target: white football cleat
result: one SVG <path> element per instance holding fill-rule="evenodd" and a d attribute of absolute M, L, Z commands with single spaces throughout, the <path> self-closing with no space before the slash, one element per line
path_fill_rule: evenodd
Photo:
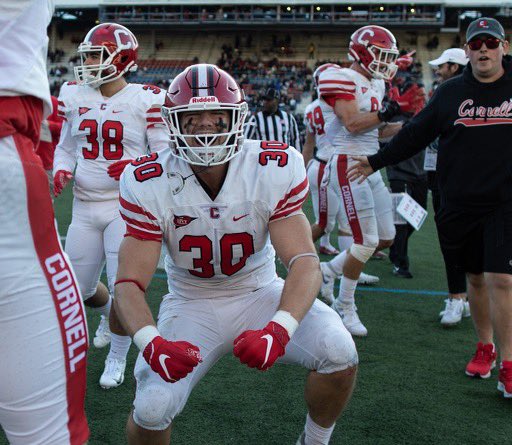
<path fill-rule="evenodd" d="M 101 319 L 97 329 L 94 336 L 93 343 L 96 348 L 102 348 L 106 346 L 110 343 L 111 339 L 111 333 L 109 327 L 109 319 L 102 315 L 101 314 Z"/>
<path fill-rule="evenodd" d="M 458 299 L 447 299 L 446 302 L 446 306 L 440 323 L 444 326 L 452 326 L 460 323 L 464 309 L 464 300 Z"/>
<path fill-rule="evenodd" d="M 352 336 L 363 337 L 368 336 L 368 331 L 365 326 L 361 322 L 357 313 L 357 308 L 355 304 L 350 304 L 338 303 L 335 301 L 331 306 L 340 316 L 344 325 L 351 334 Z"/>
<path fill-rule="evenodd" d="M 466 318 L 471 316 L 471 312 L 470 309 L 469 301 L 464 301 L 464 307 L 462 315 L 463 318 Z"/>
<path fill-rule="evenodd" d="M 320 267 L 322 274 L 322 283 L 320 291 L 322 297 L 328 304 L 332 304 L 334 301 L 334 297 L 333 293 L 335 280 L 338 278 L 336 274 L 329 264 L 329 263 L 325 262 L 321 262 Z"/>
<path fill-rule="evenodd" d="M 359 277 L 358 280 L 358 284 L 366 285 L 378 283 L 381 279 L 377 276 L 370 275 L 362 272 Z"/>
<path fill-rule="evenodd" d="M 124 379 L 124 375 L 126 366 L 126 360 L 122 360 L 114 358 L 107 357 L 105 364 L 105 368 L 103 373 L 100 378 L 99 382 L 100 386 L 104 389 L 109 389 L 114 388 L 119 386 L 123 383 Z"/>

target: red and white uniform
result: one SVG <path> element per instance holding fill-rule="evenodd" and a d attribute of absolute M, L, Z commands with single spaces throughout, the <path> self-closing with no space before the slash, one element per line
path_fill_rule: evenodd
<path fill-rule="evenodd" d="M 230 160 L 227 176 L 217 197 L 212 201 L 194 176 L 189 164 L 166 151 L 132 163 L 121 177 L 120 210 L 127 224 L 127 234 L 143 240 L 163 241 L 169 252 L 166 262 L 169 290 L 160 307 L 158 328 L 163 337 L 170 340 L 185 340 L 199 346 L 203 360 L 190 375 L 171 385 L 162 380 L 139 355 L 135 370 L 137 390 L 134 406 L 134 422 L 147 429 L 164 430 L 183 408 L 192 389 L 206 372 L 224 355 L 232 351 L 234 339 L 244 330 L 263 328 L 275 313 L 279 304 L 283 285 L 275 270 L 275 252 L 269 240 L 269 223 L 302 213 L 301 206 L 308 193 L 308 183 L 301 155 L 291 147 L 271 150 L 277 144 L 251 140 L 245 142 L 240 154 Z M 357 364 L 357 354 L 351 338 L 336 313 L 318 300 L 292 337 L 281 362 L 299 364 L 326 374 Z M 338 345 L 348 345 L 350 353 L 345 364 L 335 360 L 325 352 L 332 344 L 333 349 Z"/>
<path fill-rule="evenodd" d="M 328 215 L 334 216 L 338 215 L 340 219 L 340 226 L 342 223 L 341 218 L 344 213 L 339 211 L 339 201 L 334 193 L 330 189 L 326 188 L 321 189 L 321 185 L 324 172 L 327 163 L 334 152 L 334 148 L 327 136 L 325 129 L 325 122 L 324 113 L 331 113 L 330 107 L 322 100 L 316 99 L 307 106 L 304 113 L 304 122 L 308 133 L 314 134 L 315 139 L 316 153 L 307 166 L 307 173 L 310 186 L 311 199 L 316 222 L 324 228 L 329 227 L 331 232 L 336 220 L 327 221 Z M 328 210 L 329 205 L 333 208 Z"/>
<path fill-rule="evenodd" d="M 59 98 L 59 115 L 64 118 L 60 141 L 55 151 L 54 164 L 54 173 L 60 170 L 74 171 L 74 197 L 72 222 L 68 230 L 65 247 L 77 275 L 84 300 L 95 294 L 100 275 L 105 263 L 109 287 L 112 292 L 117 270 L 117 255 L 125 230 L 125 225 L 118 212 L 119 182 L 109 176 L 107 170 L 110 165 L 122 159 L 132 159 L 152 151 L 157 151 L 167 147 L 169 140 L 167 129 L 161 117 L 161 105 L 165 98 L 165 92 L 156 87 L 130 83 L 113 96 L 108 98 L 103 97 L 100 90 L 70 82 L 62 86 Z"/>
<path fill-rule="evenodd" d="M 3 210 L 0 214 L 0 346 L 2 353 L 0 372 L 0 423 L 10 444 L 44 445 L 84 444 L 89 435 L 84 408 L 86 381 L 86 354 L 88 342 L 85 315 L 72 270 L 62 249 L 56 232 L 47 176 L 34 150 L 39 140 L 42 119 L 50 110 L 50 97 L 46 69 L 46 27 L 52 17 L 53 7 L 51 2 L 14 0 L 0 2 L 0 36 L 5 40 L 0 49 L 2 64 L 0 73 L 0 204 Z"/>
<path fill-rule="evenodd" d="M 333 108 L 337 99 L 356 102 L 361 113 L 378 111 L 381 107 L 385 92 L 384 80 L 370 79 L 354 70 L 347 68 L 329 68 L 320 74 L 318 90 L 320 97 L 329 105 L 324 112 L 326 132 L 334 148 L 334 154 L 329 161 L 328 170 L 324 176 L 324 184 L 337 195 L 345 210 L 345 216 L 351 228 L 355 244 L 377 245 L 379 239 L 386 240 L 394 239 L 395 229 L 393 222 L 391 197 L 382 179 L 380 172 L 375 173 L 362 183 L 349 182 L 346 176 L 346 170 L 352 161 L 350 155 L 371 155 L 379 151 L 378 128 L 371 129 L 367 132 L 351 134 L 335 114 Z M 328 208 L 328 221 L 334 217 Z"/>

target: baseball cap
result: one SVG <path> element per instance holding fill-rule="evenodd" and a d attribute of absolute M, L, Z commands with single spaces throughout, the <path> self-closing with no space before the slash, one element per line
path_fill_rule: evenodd
<path fill-rule="evenodd" d="M 280 93 L 274 88 L 271 87 L 267 89 L 264 96 L 263 95 L 263 99 L 271 100 L 276 99 L 280 100 Z"/>
<path fill-rule="evenodd" d="M 486 17 L 482 17 L 471 22 L 466 32 L 466 41 L 468 42 L 478 35 L 484 34 L 490 35 L 497 38 L 501 40 L 505 40 L 505 32 L 503 26 L 495 19 Z"/>
<path fill-rule="evenodd" d="M 428 62 L 432 67 L 437 67 L 445 63 L 453 63 L 464 66 L 468 63 L 468 58 L 467 58 L 464 50 L 459 48 L 449 48 L 444 51 L 438 58 Z"/>

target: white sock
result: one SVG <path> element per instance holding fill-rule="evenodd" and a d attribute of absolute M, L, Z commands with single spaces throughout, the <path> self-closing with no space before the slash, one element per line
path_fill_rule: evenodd
<path fill-rule="evenodd" d="M 306 445 L 328 445 L 331 436 L 335 426 L 335 424 L 328 428 L 321 427 L 313 421 L 308 413 L 306 418 L 305 431 L 305 441 Z"/>
<path fill-rule="evenodd" d="M 332 270 L 334 270 L 338 276 L 341 276 L 343 272 L 343 268 L 347 254 L 347 251 L 342 251 L 341 253 L 336 256 L 330 261 L 329 262 L 330 267 L 331 266 Z"/>
<path fill-rule="evenodd" d="M 354 294 L 355 296 L 355 290 L 357 286 L 357 280 L 353 280 L 343 276 L 340 282 L 340 286 L 338 298 L 336 300 L 336 305 L 345 304 L 349 304 L 354 305 L 355 303 Z"/>
<path fill-rule="evenodd" d="M 108 319 L 109 317 L 111 307 L 113 298 L 109 295 L 109 297 L 108 301 L 104 306 L 100 307 L 94 308 L 94 310 L 100 313 L 100 314 Z"/>
<path fill-rule="evenodd" d="M 338 238 L 338 243 L 339 249 L 340 251 L 344 251 L 349 249 L 353 243 L 353 239 L 352 235 L 339 235 Z"/>
<path fill-rule="evenodd" d="M 108 356 L 110 358 L 114 358 L 122 360 L 125 360 L 131 345 L 131 336 L 123 336 L 111 333 L 111 337 L 110 350 Z"/>
<path fill-rule="evenodd" d="M 325 247 L 331 246 L 330 245 L 330 235 L 329 233 L 325 233 L 320 239 L 320 246 Z"/>

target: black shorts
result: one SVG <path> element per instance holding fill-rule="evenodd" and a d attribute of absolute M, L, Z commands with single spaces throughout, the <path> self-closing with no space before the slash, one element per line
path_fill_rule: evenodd
<path fill-rule="evenodd" d="M 436 220 L 442 252 L 446 262 L 465 272 L 476 274 L 488 272 L 512 274 L 512 204 L 504 204 L 501 208 L 486 212 L 481 212 L 465 210 L 441 209 L 436 216 Z"/>

